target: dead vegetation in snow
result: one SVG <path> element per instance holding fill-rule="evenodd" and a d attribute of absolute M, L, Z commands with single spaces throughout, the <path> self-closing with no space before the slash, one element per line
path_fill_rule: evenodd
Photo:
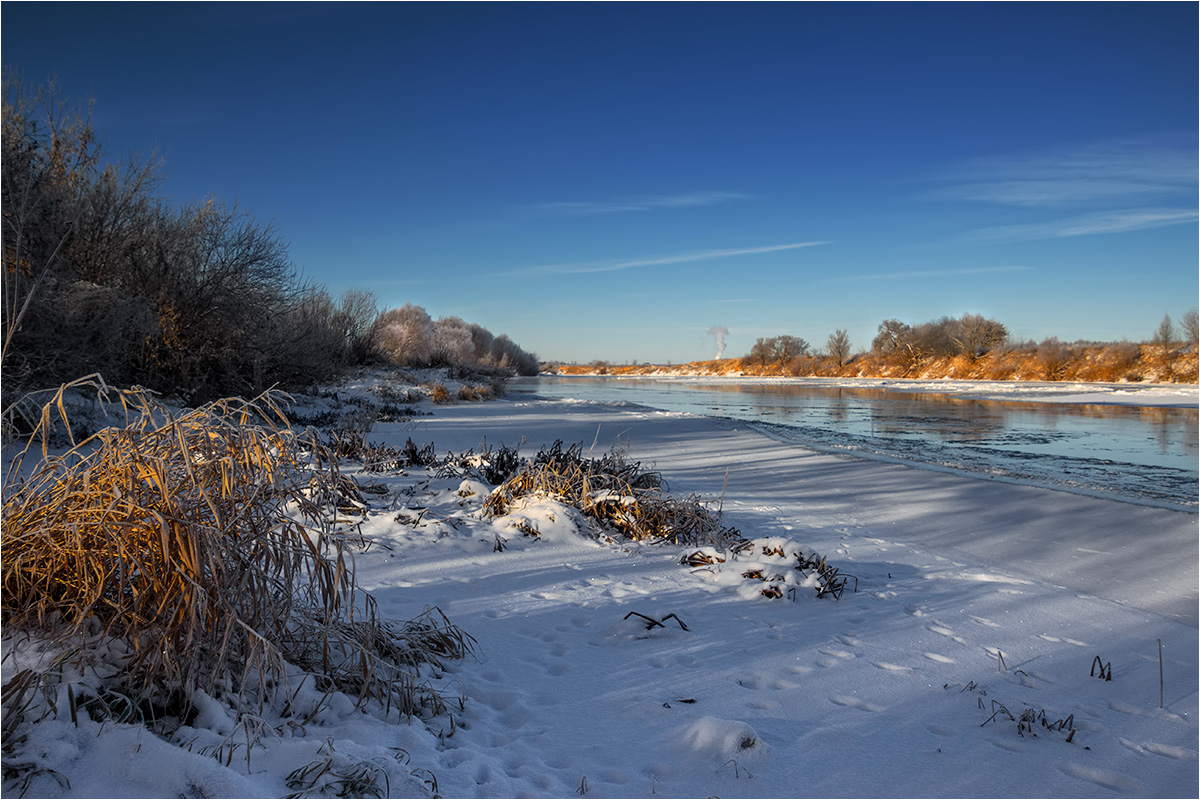
<path fill-rule="evenodd" d="M 3 505 L 3 620 L 7 634 L 48 655 L 46 669 L 20 671 L 3 689 L 5 755 L 21 741 L 21 724 L 62 712 L 65 695 L 71 714 L 151 723 L 162 733 L 189 720 L 197 695 L 220 699 L 240 719 L 253 719 L 268 705 L 303 725 L 335 691 L 382 713 L 424 717 L 444 712 L 447 701 L 419 675 L 421 665 L 462 658 L 473 650 L 474 640 L 434 608 L 407 623 L 382 618 L 373 598 L 356 584 L 351 535 L 337 523 L 350 481 L 340 474 L 336 455 L 310 432 L 294 432 L 281 409 L 285 396 L 270 392 L 249 401 L 232 397 L 173 413 L 141 390 L 116 391 L 91 380 L 63 386 L 43 408 L 32 438 L 6 472 Z M 64 396 L 78 389 L 94 389 L 103 405 L 119 409 L 125 422 L 76 441 Z M 312 709 L 292 704 L 308 679 L 319 694 Z M 58 429 L 70 444 L 60 455 L 50 449 L 51 434 Z"/>

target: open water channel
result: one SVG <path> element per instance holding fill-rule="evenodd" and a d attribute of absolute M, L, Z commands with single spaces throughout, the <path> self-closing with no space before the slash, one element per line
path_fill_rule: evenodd
<path fill-rule="evenodd" d="M 847 387 L 806 383 L 713 382 L 661 379 L 560 377 L 513 380 L 509 391 L 547 398 L 625 404 L 737 420 L 770 436 L 822 450 L 906 462 L 1195 512 L 1198 508 L 1200 412 L 1195 408 L 999 400 L 880 385 Z"/>

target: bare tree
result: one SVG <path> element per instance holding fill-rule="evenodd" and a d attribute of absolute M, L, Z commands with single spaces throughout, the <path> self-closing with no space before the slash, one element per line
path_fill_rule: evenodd
<path fill-rule="evenodd" d="M 500 334 L 494 338 L 492 349 L 492 361 L 494 365 L 503 369 L 511 370 L 520 375 L 532 376 L 538 374 L 538 360 L 536 355 L 522 349 L 505 334 Z"/>
<path fill-rule="evenodd" d="M 1008 335 L 1007 327 L 995 320 L 986 318 L 981 315 L 968 313 L 948 326 L 948 334 L 958 345 L 961 351 L 973 359 L 978 357 L 1004 342 Z"/>
<path fill-rule="evenodd" d="M 1165 314 L 1163 319 L 1156 330 L 1151 343 L 1157 347 L 1163 355 L 1168 354 L 1174 346 L 1177 340 L 1177 335 L 1175 327 L 1169 315 Z"/>
<path fill-rule="evenodd" d="M 495 341 L 495 337 L 492 333 L 482 326 L 472 322 L 469 326 L 475 353 L 475 361 L 481 364 L 490 364 L 490 359 L 493 346 Z"/>
<path fill-rule="evenodd" d="M 775 356 L 776 339 L 759 337 L 754 344 L 746 358 L 747 363 L 757 363 L 760 368 L 764 369 L 771 361 Z"/>
<path fill-rule="evenodd" d="M 788 335 L 782 335 L 772 340 L 774 342 L 773 353 L 775 359 L 785 365 L 794 359 L 807 353 L 810 346 L 804 339 Z"/>
<path fill-rule="evenodd" d="M 1197 309 L 1191 309 L 1181 317 L 1180 326 L 1187 342 L 1194 348 L 1200 343 L 1200 319 L 1198 319 L 1198 314 Z"/>
<path fill-rule="evenodd" d="M 370 360 L 373 350 L 372 335 L 374 323 L 379 314 L 376 296 L 371 291 L 353 289 L 343 292 L 332 312 L 332 325 L 342 338 L 345 358 L 350 365 L 361 365 Z"/>
<path fill-rule="evenodd" d="M 62 267 L 62 258 L 81 211 L 82 201 L 101 157 L 91 122 L 91 111 L 72 110 L 60 96 L 55 83 L 30 92 L 19 80 L 5 78 L 3 83 L 2 160 L 0 166 L 3 226 L 3 314 L 4 336 L 0 361 L 7 360 L 13 341 L 37 295 Z"/>
<path fill-rule="evenodd" d="M 829 355 L 835 362 L 839 368 L 843 366 L 848 362 L 851 351 L 851 343 L 847 331 L 843 329 L 837 329 L 835 333 L 831 334 L 827 342 L 827 350 Z"/>
<path fill-rule="evenodd" d="M 1173 353 L 1177 340 L 1177 333 L 1169 314 L 1165 314 L 1154 334 L 1151 343 L 1156 351 L 1165 371 L 1164 377 L 1168 379 L 1172 378 L 1174 373 Z"/>
<path fill-rule="evenodd" d="M 877 335 L 872 343 L 872 349 L 880 353 L 888 354 L 901 352 L 905 345 L 909 342 L 912 330 L 910 326 L 896 319 L 887 319 L 880 323 Z"/>

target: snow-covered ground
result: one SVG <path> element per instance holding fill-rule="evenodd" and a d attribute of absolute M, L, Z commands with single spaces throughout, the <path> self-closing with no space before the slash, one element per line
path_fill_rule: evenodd
<path fill-rule="evenodd" d="M 279 797 L 300 791 L 285 778 L 301 767 L 329 762 L 337 773 L 368 763 L 392 796 L 499 797 L 918 797 L 1196 797 L 1198 786 L 1198 546 L 1197 515 L 807 450 L 723 420 L 587 403 L 505 401 L 435 407 L 433 415 L 375 426 L 370 439 L 394 445 L 434 442 L 439 452 L 509 445 L 528 455 L 558 439 L 603 453 L 615 445 L 664 476 L 673 495 L 698 494 L 747 538 L 776 537 L 819 553 L 858 582 L 837 601 L 808 591 L 769 600 L 742 573 L 762 552 L 695 569 L 679 562 L 691 548 L 605 543 L 566 508 L 546 500 L 492 520 L 479 510 L 489 485 L 417 470 L 357 478 L 386 484 L 361 529 L 372 545 L 356 555 L 359 578 L 387 615 L 406 620 L 435 605 L 479 642 L 477 655 L 430 679 L 463 701 L 452 718 L 397 724 L 334 702 L 302 730 L 279 724 L 249 753 L 220 745 L 237 739 L 227 715 L 214 705 L 171 744 L 136 726 L 50 720 L 30 727 L 21 757 L 56 771 L 33 778 L 27 796 L 124 797 Z M 1112 681 L 1091 675 L 1098 665 L 1111 669 Z M 538 539 L 523 536 L 518 525 L 542 531 Z M 663 621 L 652 628 L 632 612 Z M 20 665 L 4 662 L 4 681 Z"/>

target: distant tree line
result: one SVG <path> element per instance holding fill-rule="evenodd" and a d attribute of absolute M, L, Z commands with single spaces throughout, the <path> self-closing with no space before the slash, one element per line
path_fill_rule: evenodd
<path fill-rule="evenodd" d="M 1197 311 L 1193 309 L 1183 314 L 1177 327 L 1167 314 L 1149 339 L 1141 343 L 1062 342 L 1052 336 L 1040 342 L 1012 340 L 1004 323 L 976 314 L 942 318 L 914 325 L 890 318 L 880 323 L 870 349 L 853 353 L 848 333 L 841 329 L 830 335 L 823 350 L 816 351 L 803 339 L 788 335 L 757 339 L 750 351 L 737 362 L 742 369 L 758 374 L 787 375 L 855 375 L 865 377 L 951 377 L 993 379 L 1127 381 L 1154 380 L 1196 382 L 1197 350 L 1200 335 Z"/>
<path fill-rule="evenodd" d="M 287 246 L 270 227 L 216 200 L 175 208 L 155 192 L 161 183 L 162 161 L 155 156 L 106 164 L 88 110 L 71 108 L 51 85 L 33 90 L 4 77 L 2 164 L 3 250 L 3 368 L 6 407 L 15 391 L 51 386 L 97 371 L 111 384 L 140 385 L 197 402 L 223 395 L 255 393 L 272 385 L 298 387 L 336 376 L 344 368 L 385 360 L 408 366 L 446 365 L 490 367 L 511 372 L 536 373 L 536 358 L 507 339 L 451 316 L 432 323 L 426 311 L 410 304 L 381 314 L 372 293 L 353 289 L 334 299 L 324 287 L 304 280 L 290 262 Z"/>

